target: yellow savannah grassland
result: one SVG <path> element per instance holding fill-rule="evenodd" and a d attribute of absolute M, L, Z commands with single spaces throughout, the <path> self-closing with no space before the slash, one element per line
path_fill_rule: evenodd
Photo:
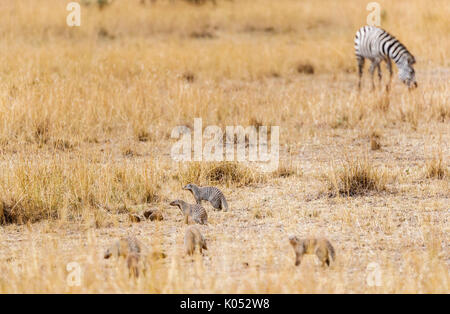
<path fill-rule="evenodd" d="M 405 293 L 448 293 L 450 289 L 449 189 L 450 131 L 450 5 L 448 0 L 412 0 L 380 1 L 382 27 L 399 39 L 416 58 L 417 89 L 410 92 L 395 75 L 389 95 L 381 87 L 372 92 L 366 71 L 362 92 L 357 92 L 357 70 L 353 39 L 357 30 L 366 23 L 368 1 L 344 0 L 217 0 L 198 5 L 183 0 L 163 1 L 115 0 L 99 6 L 98 1 L 81 1 L 81 27 L 69 27 L 66 22 L 68 0 L 2 0 L 0 10 L 0 293 Z M 215 162 L 178 163 L 171 159 L 172 131 L 178 125 L 194 126 L 194 118 L 202 118 L 203 126 L 280 126 L 280 168 L 265 174 L 247 163 Z M 189 182 L 220 187 L 226 196 L 231 210 L 225 214 L 204 203 L 208 216 L 208 226 L 198 226 L 208 244 L 203 256 L 185 257 L 183 242 L 186 226 L 178 209 L 168 204 L 176 198 L 195 203 L 192 195 L 181 187 Z M 291 234 L 301 237 L 326 237 L 336 250 L 336 261 L 324 269 L 314 256 L 306 256 L 298 268 L 288 239 Z M 104 250 L 121 236 L 133 235 L 143 243 L 142 271 L 137 279 L 129 276 L 125 259 L 103 259 Z M 130 222 L 129 213 L 149 208 L 162 211 L 163 221 Z M 387 71 L 383 63 L 383 82 L 387 82 Z M 155 252 L 163 252 L 166 258 L 155 258 Z"/>

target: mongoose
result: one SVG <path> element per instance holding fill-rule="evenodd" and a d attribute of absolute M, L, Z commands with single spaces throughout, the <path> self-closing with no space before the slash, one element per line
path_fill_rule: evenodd
<path fill-rule="evenodd" d="M 335 251 L 333 247 L 330 242 L 326 239 L 317 239 L 313 238 L 305 239 L 300 239 L 295 236 L 290 236 L 289 241 L 292 246 L 294 250 L 296 255 L 295 264 L 296 266 L 300 265 L 302 259 L 304 254 L 314 254 L 318 257 L 322 264 L 322 268 L 326 264 L 328 267 L 330 264 L 330 257 L 334 262 L 335 258 Z"/>
<path fill-rule="evenodd" d="M 139 273 L 138 268 L 138 263 L 140 258 L 141 248 L 140 242 L 134 237 L 124 237 L 115 242 L 112 246 L 105 251 L 104 258 L 107 259 L 113 256 L 118 257 L 122 257 L 126 258 L 129 271 L 131 276 L 138 276 Z"/>
<path fill-rule="evenodd" d="M 152 260 L 154 260 L 165 259 L 167 256 L 168 255 L 163 252 L 159 251 L 154 251 L 149 255 Z"/>
<path fill-rule="evenodd" d="M 152 221 L 157 220 L 155 221 L 160 221 L 164 219 L 162 214 L 159 210 L 155 210 L 149 209 L 151 210 L 148 210 L 143 213 L 144 217 L 151 220 Z"/>
<path fill-rule="evenodd" d="M 143 219 L 143 217 L 141 215 L 135 214 L 130 213 L 129 216 L 130 221 L 134 223 L 138 223 L 142 221 Z"/>
<path fill-rule="evenodd" d="M 191 183 L 183 187 L 184 190 L 189 190 L 193 195 L 195 199 L 197 204 L 201 204 L 201 201 L 204 200 L 209 201 L 214 208 L 219 210 L 228 211 L 228 205 L 226 199 L 224 195 L 218 188 L 214 187 L 201 187 Z"/>
<path fill-rule="evenodd" d="M 156 210 L 148 210 L 144 212 L 142 213 L 144 214 L 138 214 L 130 213 L 129 216 L 130 221 L 135 223 L 137 222 L 138 223 L 145 220 L 145 219 L 149 219 L 152 221 L 160 221 L 164 219 L 163 216 L 160 211 Z"/>
<path fill-rule="evenodd" d="M 193 221 L 199 224 L 207 224 L 207 215 L 206 211 L 201 205 L 197 204 L 189 204 L 181 200 L 175 200 L 170 203 L 171 206 L 178 206 L 183 214 L 185 218 L 185 223 L 188 224 L 188 217 L 190 216 Z"/>
<path fill-rule="evenodd" d="M 191 226 L 186 229 L 184 240 L 184 242 L 186 253 L 186 254 L 190 255 L 194 254 L 196 248 L 198 248 L 199 253 L 202 254 L 203 249 L 207 250 L 206 242 L 203 236 L 196 226 Z"/>
<path fill-rule="evenodd" d="M 131 253 L 133 254 L 128 255 L 127 260 L 127 268 L 128 266 L 130 276 L 134 277 L 138 277 L 139 275 L 139 257 L 141 257 L 137 254 Z"/>

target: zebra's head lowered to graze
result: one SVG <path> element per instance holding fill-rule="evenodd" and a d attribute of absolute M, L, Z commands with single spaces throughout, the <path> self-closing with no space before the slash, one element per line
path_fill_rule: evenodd
<path fill-rule="evenodd" d="M 415 75 L 415 71 L 413 67 L 416 61 L 415 60 L 414 56 L 413 56 L 409 54 L 405 54 L 403 58 L 401 58 L 397 64 L 399 71 L 399 76 L 400 80 L 404 83 L 410 88 L 415 88 L 418 86 L 416 80 Z"/>

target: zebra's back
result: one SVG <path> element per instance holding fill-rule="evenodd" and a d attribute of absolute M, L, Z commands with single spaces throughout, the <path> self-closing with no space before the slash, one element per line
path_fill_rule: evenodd
<path fill-rule="evenodd" d="M 355 52 L 356 56 L 371 59 L 378 59 L 382 60 L 388 58 L 393 59 L 397 64 L 403 55 L 407 54 L 412 56 L 403 44 L 392 35 L 380 28 L 373 26 L 364 26 L 357 31 L 355 38 Z"/>

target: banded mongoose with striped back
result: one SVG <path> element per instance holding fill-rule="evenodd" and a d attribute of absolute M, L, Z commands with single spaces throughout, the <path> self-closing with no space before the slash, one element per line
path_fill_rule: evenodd
<path fill-rule="evenodd" d="M 181 211 L 184 215 L 185 223 L 188 224 L 188 221 L 189 215 L 193 221 L 199 224 L 207 224 L 207 215 L 206 211 L 201 205 L 197 204 L 189 204 L 181 200 L 175 200 L 170 203 L 171 206 L 178 206 Z"/>
<path fill-rule="evenodd" d="M 201 187 L 191 183 L 183 187 L 184 190 L 189 190 L 193 195 L 195 199 L 197 204 L 201 204 L 201 200 L 209 201 L 214 208 L 219 210 L 228 211 L 228 205 L 226 199 L 224 195 L 218 188 L 214 187 Z"/>
<path fill-rule="evenodd" d="M 318 257 L 322 264 L 322 268 L 326 265 L 329 266 L 332 258 L 333 262 L 335 259 L 335 251 L 331 243 L 326 239 L 315 239 L 317 238 L 300 239 L 293 235 L 289 237 L 289 241 L 293 248 L 296 256 L 295 261 L 296 266 L 300 265 L 304 254 L 314 254 Z"/>
<path fill-rule="evenodd" d="M 141 250 L 141 246 L 139 241 L 134 237 L 123 237 L 115 242 L 111 247 L 106 250 L 104 254 L 104 258 L 107 259 L 112 256 L 117 257 L 121 257 L 126 258 L 127 264 L 131 276 L 139 276 L 138 264 L 140 259 Z"/>
<path fill-rule="evenodd" d="M 184 244 L 186 252 L 186 254 L 190 255 L 194 254 L 195 250 L 198 249 L 199 253 L 202 254 L 202 249 L 207 250 L 206 241 L 203 236 L 199 230 L 196 226 L 189 226 L 186 230 L 184 240 Z"/>

